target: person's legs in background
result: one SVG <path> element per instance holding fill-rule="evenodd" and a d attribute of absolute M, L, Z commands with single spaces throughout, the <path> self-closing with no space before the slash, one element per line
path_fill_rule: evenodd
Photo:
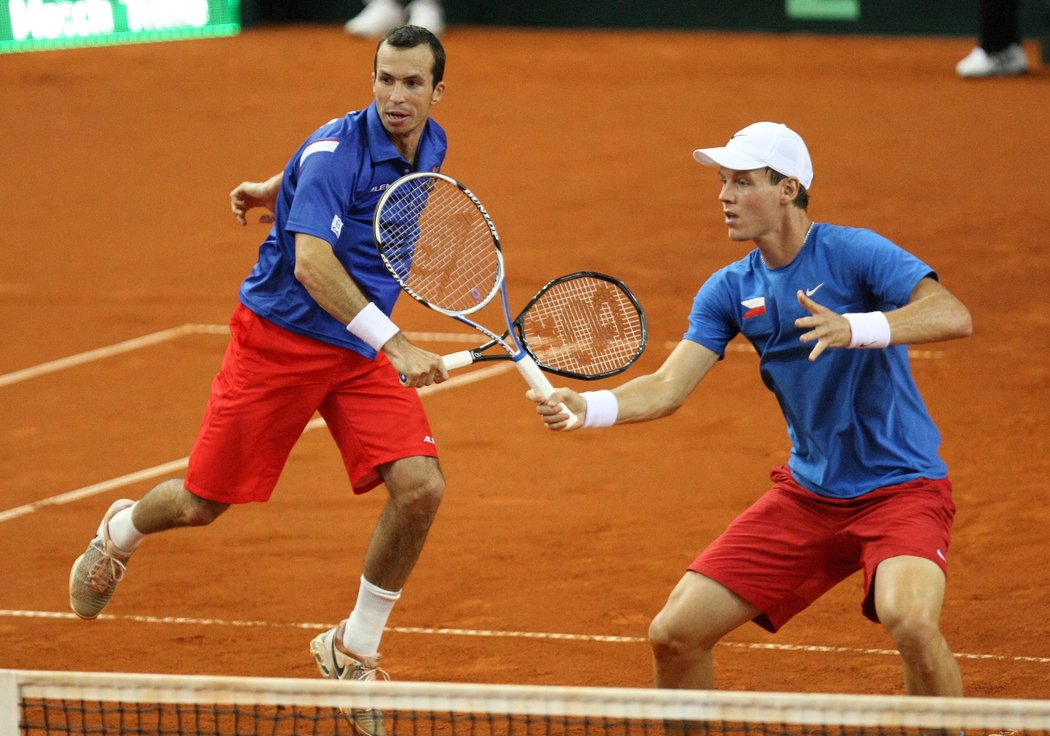
<path fill-rule="evenodd" d="M 1019 0 L 982 0 L 980 10 L 980 22 L 979 45 L 973 48 L 969 54 L 955 65 L 957 74 L 964 78 L 1019 75 L 1028 72 L 1029 66 L 1021 41 L 1019 30 Z"/>
<path fill-rule="evenodd" d="M 414 0 L 402 8 L 400 0 L 366 0 L 364 9 L 345 24 L 344 29 L 350 35 L 368 38 L 377 38 L 406 22 L 406 13 L 408 24 L 420 26 L 439 36 L 445 31 L 444 11 L 441 0 Z"/>

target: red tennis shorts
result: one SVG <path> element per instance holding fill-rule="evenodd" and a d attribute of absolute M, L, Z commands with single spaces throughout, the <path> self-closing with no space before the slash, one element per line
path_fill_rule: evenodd
<path fill-rule="evenodd" d="M 198 496 L 227 504 L 268 500 L 293 447 L 316 411 L 322 416 L 341 453 L 354 493 L 365 493 L 382 482 L 378 467 L 401 458 L 416 456 L 438 457 L 435 442 L 417 391 L 404 388 L 388 359 L 381 352 L 373 362 L 350 350 L 289 332 L 239 305 L 230 319 L 231 337 L 220 371 L 214 380 L 204 418 L 189 461 L 185 487 Z"/>
<path fill-rule="evenodd" d="M 931 560 L 947 574 L 947 558 L 955 509 L 950 481 L 922 479 L 885 487 L 852 499 L 824 498 L 804 488 L 794 480 L 787 466 L 776 466 L 771 473 L 773 487 L 731 523 L 724 533 L 699 555 L 689 568 L 718 582 L 763 611 L 753 621 L 773 633 L 843 579 L 863 568 L 865 593 L 861 608 L 864 616 L 878 623 L 874 602 L 874 579 L 877 565 L 889 558 L 906 554 Z"/>

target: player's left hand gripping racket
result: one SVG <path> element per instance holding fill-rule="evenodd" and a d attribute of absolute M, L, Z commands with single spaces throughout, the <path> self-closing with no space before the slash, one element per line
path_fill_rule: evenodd
<path fill-rule="evenodd" d="M 520 343 L 510 317 L 500 241 L 496 228 L 482 204 L 466 187 L 451 177 L 435 172 L 415 172 L 398 179 L 382 194 L 374 218 L 374 237 L 383 262 L 403 290 L 425 306 L 454 318 L 495 340 L 506 350 L 530 387 L 546 399 L 553 393 L 553 386 Z M 501 293 L 504 316 L 513 345 L 468 317 L 488 305 L 497 293 Z M 565 407 L 570 426 L 579 419 Z"/>

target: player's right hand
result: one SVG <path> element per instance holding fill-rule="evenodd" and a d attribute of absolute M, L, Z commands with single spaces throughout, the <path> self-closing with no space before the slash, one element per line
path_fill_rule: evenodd
<path fill-rule="evenodd" d="M 383 351 L 390 360 L 400 377 L 402 384 L 408 387 L 420 388 L 433 384 L 439 384 L 448 379 L 448 373 L 444 365 L 441 355 L 424 350 L 413 344 L 399 332 L 383 346 Z"/>
<path fill-rule="evenodd" d="M 556 389 L 546 401 L 538 392 L 530 388 L 526 393 L 526 398 L 536 404 L 536 410 L 547 428 L 553 431 L 571 431 L 580 427 L 587 408 L 586 400 L 579 394 L 567 388 Z M 576 421 L 570 422 L 570 417 L 566 410 L 570 411 L 575 415 Z"/>

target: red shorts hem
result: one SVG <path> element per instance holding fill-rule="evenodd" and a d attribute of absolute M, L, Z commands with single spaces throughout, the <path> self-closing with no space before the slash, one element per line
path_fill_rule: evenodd
<path fill-rule="evenodd" d="M 362 495 L 372 490 L 384 482 L 379 468 L 384 465 L 412 457 L 423 457 L 438 458 L 436 446 L 431 445 L 420 450 L 420 451 L 409 454 L 400 453 L 385 459 L 376 460 L 374 467 L 364 470 L 350 480 L 354 495 Z"/>

